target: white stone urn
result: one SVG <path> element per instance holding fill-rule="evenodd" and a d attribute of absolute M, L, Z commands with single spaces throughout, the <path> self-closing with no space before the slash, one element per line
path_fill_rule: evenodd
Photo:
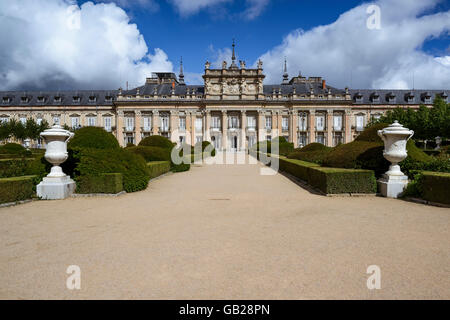
<path fill-rule="evenodd" d="M 46 141 L 46 146 L 45 159 L 53 165 L 50 172 L 37 187 L 37 192 L 38 196 L 44 199 L 63 199 L 71 195 L 75 189 L 75 182 L 63 172 L 60 166 L 68 158 L 67 143 L 75 134 L 65 129 L 58 125 L 54 125 L 53 127 L 44 131 L 39 135 Z"/>
<path fill-rule="evenodd" d="M 383 153 L 383 155 L 387 160 L 391 162 L 391 165 L 386 173 L 387 175 L 400 176 L 404 175 L 401 171 L 398 163 L 405 159 L 407 155 L 406 145 L 408 140 L 414 135 L 414 131 L 403 127 L 398 121 L 394 121 L 394 123 L 387 127 L 382 130 L 378 130 L 378 134 L 383 141 L 385 146 Z"/>
<path fill-rule="evenodd" d="M 408 178 L 402 173 L 398 163 L 405 159 L 407 155 L 406 145 L 408 140 L 414 135 L 414 131 L 403 127 L 403 126 L 396 121 L 388 127 L 378 131 L 378 134 L 383 141 L 385 147 L 382 155 L 391 163 L 389 169 L 378 182 L 380 189 L 380 193 L 384 196 L 393 198 L 397 198 L 404 190 L 408 183 Z"/>
<path fill-rule="evenodd" d="M 435 138 L 436 145 L 435 150 L 440 150 L 442 141 L 442 138 L 438 136 L 436 137 Z"/>

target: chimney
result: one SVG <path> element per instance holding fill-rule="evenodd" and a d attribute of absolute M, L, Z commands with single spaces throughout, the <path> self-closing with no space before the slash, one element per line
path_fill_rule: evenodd
<path fill-rule="evenodd" d="M 326 88 L 326 80 L 322 80 L 322 89 L 325 90 Z"/>

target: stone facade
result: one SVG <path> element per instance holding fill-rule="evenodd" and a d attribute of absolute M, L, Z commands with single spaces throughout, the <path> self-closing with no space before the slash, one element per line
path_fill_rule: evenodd
<path fill-rule="evenodd" d="M 204 85 L 185 85 L 182 65 L 178 77 L 173 73 L 154 73 L 142 86 L 129 90 L 42 92 L 0 92 L 0 121 L 6 121 L 12 118 L 23 121 L 30 117 L 37 120 L 44 119 L 51 125 L 57 123 L 71 127 L 90 126 L 101 126 L 115 135 L 122 147 L 129 143 L 138 144 L 142 138 L 151 135 L 163 135 L 175 142 L 192 144 L 204 140 L 212 142 L 216 148 L 223 150 L 244 150 L 258 141 L 283 136 L 297 147 L 313 142 L 319 142 L 329 146 L 351 142 L 371 119 L 397 107 L 407 107 L 418 108 L 420 104 L 431 106 L 435 96 L 439 95 L 448 101 L 448 90 L 375 90 L 339 89 L 330 86 L 320 77 L 307 78 L 299 75 L 289 80 L 286 70 L 280 85 L 264 85 L 263 63 L 259 61 L 256 69 L 247 68 L 245 62 L 240 61 L 238 66 L 233 56 L 230 67 L 224 62 L 221 69 L 212 69 L 209 62 L 205 62 Z"/>

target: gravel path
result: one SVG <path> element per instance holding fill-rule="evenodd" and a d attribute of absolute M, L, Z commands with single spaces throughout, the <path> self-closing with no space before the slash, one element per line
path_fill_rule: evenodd
<path fill-rule="evenodd" d="M 213 165 L 193 166 L 189 172 L 166 175 L 151 182 L 147 190 L 118 197 L 73 198 L 61 201 L 38 201 L 8 208 L 0 208 L 0 299 L 83 299 L 87 298 L 110 299 L 316 299 L 353 298 L 372 299 L 450 299 L 450 209 L 376 197 L 325 197 L 308 192 L 281 175 L 259 176 L 260 165 L 242 165 Z M 81 290 L 67 290 L 66 285 L 68 265 L 78 265 L 81 269 Z M 381 290 L 368 290 L 366 269 L 369 265 L 378 265 L 381 270 Z"/>

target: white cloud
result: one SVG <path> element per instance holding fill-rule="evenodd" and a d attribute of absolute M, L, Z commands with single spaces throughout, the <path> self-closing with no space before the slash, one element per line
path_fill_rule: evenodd
<path fill-rule="evenodd" d="M 351 79 L 353 88 L 410 88 L 415 78 L 415 88 L 450 88 L 450 56 L 435 57 L 420 50 L 425 41 L 438 37 L 450 31 L 450 11 L 424 15 L 425 10 L 431 9 L 440 1 L 436 0 L 413 1 L 407 0 L 380 0 L 373 3 L 381 7 L 381 28 L 377 30 L 370 30 L 365 26 L 368 15 L 366 11 L 368 4 L 363 4 L 344 13 L 332 24 L 316 27 L 308 31 L 296 30 L 286 36 L 281 44 L 261 56 L 264 63 L 267 76 L 266 83 L 281 83 L 281 66 L 286 55 L 288 62 L 288 68 L 291 76 L 297 74 L 300 69 L 305 76 L 322 76 L 327 79 L 329 84 L 342 88 L 350 85 Z"/>
<path fill-rule="evenodd" d="M 115 3 L 120 7 L 125 8 L 129 8 L 138 7 L 147 9 L 151 11 L 157 11 L 159 8 L 159 4 L 155 1 L 157 0 L 94 0 L 94 2 L 101 3 L 111 3 L 111 2 Z"/>
<path fill-rule="evenodd" d="M 84 3 L 81 7 L 71 6 L 75 2 L 68 0 L 17 0 L 17 1 L 0 1 L 0 27 L 1 31 L 0 36 L 0 90 L 17 89 L 54 89 L 75 88 L 84 89 L 117 88 L 124 85 L 125 81 L 136 84 L 144 82 L 146 77 L 155 71 L 171 71 L 174 67 L 163 50 L 156 48 L 153 53 L 149 53 L 147 45 L 135 24 L 131 24 L 125 11 L 112 3 L 104 4 Z"/>
<path fill-rule="evenodd" d="M 195 14 L 204 9 L 210 8 L 215 6 L 221 4 L 233 1 L 234 0 L 167 0 L 174 6 L 181 16 L 189 16 Z"/>
<path fill-rule="evenodd" d="M 234 2 L 234 0 L 168 0 L 175 8 L 181 16 L 187 17 L 195 14 L 201 11 L 201 10 L 210 9 L 217 6 Z M 264 10 L 268 4 L 269 4 L 270 0 L 246 0 L 244 10 L 239 15 L 245 19 L 252 20 L 259 16 Z"/>
<path fill-rule="evenodd" d="M 252 20 L 256 18 L 261 15 L 261 14 L 267 6 L 269 4 L 270 0 L 246 0 L 247 5 L 247 9 L 243 12 L 243 16 L 248 20 Z"/>

